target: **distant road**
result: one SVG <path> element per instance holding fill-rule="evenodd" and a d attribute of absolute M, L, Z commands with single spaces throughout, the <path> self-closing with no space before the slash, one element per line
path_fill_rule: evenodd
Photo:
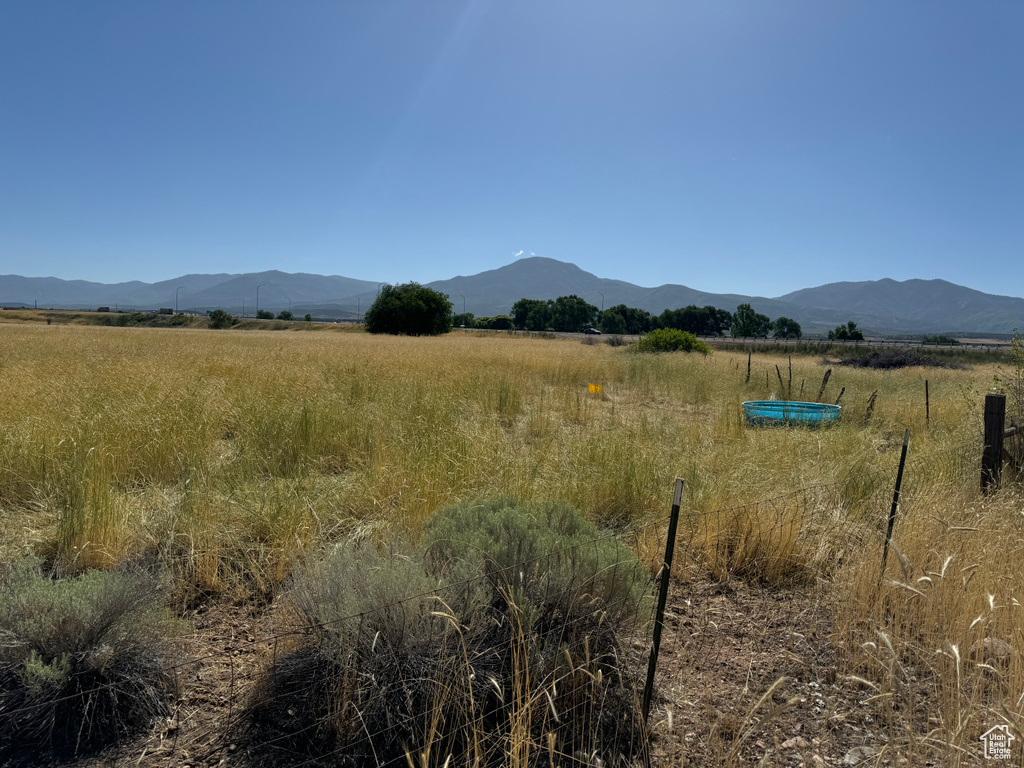
<path fill-rule="evenodd" d="M 1011 344 L 1009 340 L 989 339 L 962 339 L 958 345 L 944 344 L 923 344 L 918 340 L 897 340 L 868 338 L 863 341 L 830 340 L 826 337 L 815 336 L 798 339 L 735 338 L 731 337 L 699 336 L 701 340 L 714 347 L 738 347 L 772 345 L 795 346 L 801 344 L 823 344 L 856 347 L 894 347 L 953 350 L 996 351 L 1008 349 Z M 558 332 L 546 331 L 543 335 L 571 339 L 592 339 L 597 342 L 614 334 L 590 335 L 580 333 Z M 636 342 L 640 336 L 624 334 L 620 337 L 628 342 Z M 467 329 L 455 328 L 469 332 L 504 332 L 485 329 Z M 527 331 L 516 331 L 527 336 L 535 333 Z"/>
<path fill-rule="evenodd" d="M 911 347 L 929 349 L 992 351 L 1010 348 L 1010 341 L 992 339 L 964 340 L 957 344 L 923 344 L 918 340 L 895 340 L 867 338 L 863 341 L 830 340 L 825 337 L 806 337 L 802 339 L 780 339 L 713 337 L 698 337 L 714 346 L 737 346 L 770 344 L 795 345 L 808 343 L 858 347 Z"/>

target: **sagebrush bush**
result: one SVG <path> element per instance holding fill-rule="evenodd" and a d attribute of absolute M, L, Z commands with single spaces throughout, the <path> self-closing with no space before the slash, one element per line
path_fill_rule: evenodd
<path fill-rule="evenodd" d="M 34 762 L 40 750 L 60 756 L 71 756 L 106 746 L 147 725 L 154 716 L 168 711 L 168 700 L 175 686 L 168 670 L 169 653 L 165 638 L 171 626 L 159 601 L 160 587 L 148 576 L 111 572 L 89 571 L 76 578 L 51 579 L 42 572 L 39 560 L 27 557 L 10 569 L 0 584 L 0 739 L 0 751 Z"/>
<path fill-rule="evenodd" d="M 604 535 L 574 508 L 565 503 L 545 503 L 525 505 L 511 497 L 474 501 L 448 507 L 430 518 L 424 529 L 431 571 L 458 581 L 482 573 L 499 593 L 511 590 L 525 594 L 532 603 L 555 605 L 568 617 L 576 617 L 599 601 L 602 611 L 616 622 L 632 621 L 644 608 L 650 577 L 633 552 L 614 536 Z"/>
<path fill-rule="evenodd" d="M 632 348 L 639 352 L 673 352 L 677 351 L 690 352 L 698 352 L 704 355 L 710 354 L 711 350 L 707 344 L 697 339 L 694 334 L 676 329 L 663 328 L 651 331 L 643 336 Z"/>
<path fill-rule="evenodd" d="M 348 653 L 362 642 L 377 640 L 396 650 L 420 640 L 429 639 L 439 621 L 432 615 L 438 608 L 437 598 L 438 580 L 427 575 L 420 559 L 394 552 L 381 555 L 372 545 L 347 543 L 338 546 L 322 559 L 303 565 L 296 571 L 291 600 L 306 622 L 323 640 L 324 648 Z M 363 617 L 357 622 L 343 620 L 356 615 Z"/>
<path fill-rule="evenodd" d="M 635 692 L 635 670 L 620 634 L 646 630 L 638 616 L 647 609 L 650 577 L 631 550 L 602 534 L 573 508 L 563 504 L 525 505 L 503 498 L 457 505 L 437 512 L 426 527 L 427 560 L 414 554 L 408 545 L 382 554 L 370 545 L 342 545 L 296 569 L 291 599 L 311 639 L 272 668 L 257 689 L 250 711 L 252 751 L 270 764 L 295 754 L 301 760 L 344 756 L 345 763 L 373 765 L 392 760 L 422 762 L 424 751 L 459 763 L 506 764 L 513 743 L 540 753 L 632 755 L 642 744 Z M 285 751 L 264 749 L 269 741 Z"/>

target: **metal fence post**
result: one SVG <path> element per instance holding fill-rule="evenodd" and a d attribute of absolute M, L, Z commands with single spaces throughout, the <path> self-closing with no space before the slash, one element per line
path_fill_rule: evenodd
<path fill-rule="evenodd" d="M 901 455 L 888 522 L 887 533 L 883 548 L 882 568 L 881 570 L 883 577 L 884 575 L 888 551 L 893 531 L 899 498 L 905 464 L 908 449 L 910 433 L 910 429 L 906 429 Z"/>
<path fill-rule="evenodd" d="M 647 676 L 642 699 L 642 713 L 645 724 L 647 724 L 653 692 L 654 678 L 656 670 L 664 622 L 664 615 L 667 599 L 681 499 L 684 481 L 681 477 L 676 479 L 664 560 L 660 573 L 659 593 Z"/>

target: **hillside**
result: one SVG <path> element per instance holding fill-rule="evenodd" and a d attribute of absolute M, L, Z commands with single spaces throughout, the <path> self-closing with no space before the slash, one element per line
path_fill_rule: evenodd
<path fill-rule="evenodd" d="M 800 290 L 775 298 L 703 292 L 674 282 L 650 288 L 619 280 L 604 279 L 567 262 L 532 256 L 492 270 L 430 282 L 426 285 L 449 295 L 458 312 L 464 309 L 477 315 L 506 314 L 519 298 L 551 299 L 574 293 L 598 307 L 626 304 L 657 314 L 668 308 L 712 305 L 734 311 L 739 304 L 748 303 L 771 318 L 786 316 L 797 320 L 807 333 L 821 333 L 852 319 L 867 332 L 877 334 L 966 333 L 1011 333 L 1014 328 L 1024 328 L 1024 298 L 991 295 L 941 280 L 841 282 Z M 260 307 L 276 311 L 291 309 L 297 316 L 309 312 L 319 317 L 353 318 L 366 310 L 376 295 L 378 282 L 342 277 L 272 270 L 258 273 L 190 275 L 150 284 L 137 281 L 109 284 L 53 278 L 30 278 L 13 275 L 0 276 L 0 305 L 52 307 L 80 309 L 103 306 L 138 309 L 165 307 L 202 311 L 220 307 L 236 314 L 254 314 L 258 292 Z"/>
<path fill-rule="evenodd" d="M 846 311 L 872 320 L 866 323 L 909 332 L 922 331 L 1012 333 L 1015 328 L 1024 328 L 1024 299 L 988 294 L 938 279 L 930 280 L 913 279 L 900 282 L 889 279 L 875 281 L 841 282 L 795 291 L 779 298 L 810 310 L 816 308 Z"/>

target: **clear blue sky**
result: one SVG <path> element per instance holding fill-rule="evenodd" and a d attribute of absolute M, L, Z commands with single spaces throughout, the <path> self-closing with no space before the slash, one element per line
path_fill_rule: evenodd
<path fill-rule="evenodd" d="M 993 293 L 1024 295 L 1024 4 L 1018 0 L 655 2 L 525 0 L 322 2 L 8 2 L 0 5 L 0 273 L 112 281 L 166 279 L 190 272 L 306 271 L 386 281 L 429 281 L 501 266 L 520 251 L 570 261 L 596 274 L 646 285 L 675 282 L 706 291 L 769 295 L 839 280 L 941 278 Z"/>

